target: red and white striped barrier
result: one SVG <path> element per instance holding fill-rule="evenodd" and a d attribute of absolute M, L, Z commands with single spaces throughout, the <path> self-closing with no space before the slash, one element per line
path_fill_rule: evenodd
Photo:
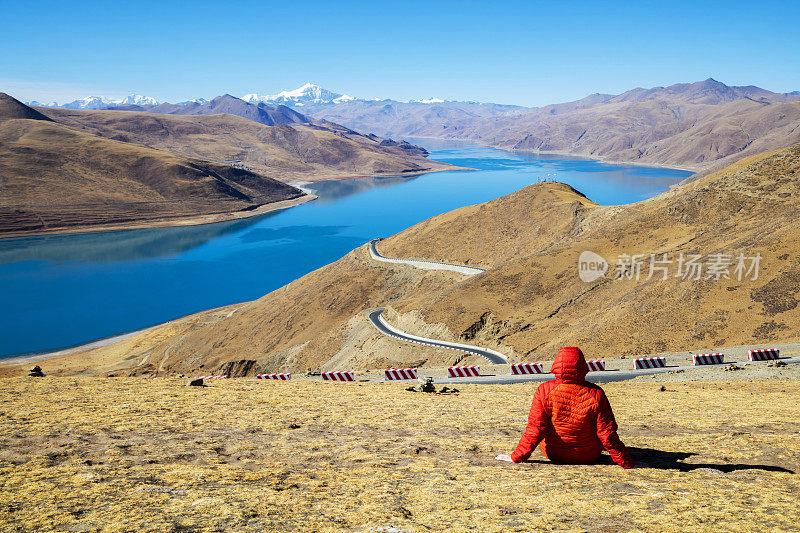
<path fill-rule="evenodd" d="M 590 360 L 586 361 L 590 371 L 605 371 L 606 367 L 606 364 L 604 360 Z"/>
<path fill-rule="evenodd" d="M 205 379 L 203 380 L 210 379 L 223 379 L 228 377 L 225 375 L 209 375 L 207 376 L 198 376 L 190 379 Z"/>
<path fill-rule="evenodd" d="M 480 376 L 480 366 L 453 366 L 448 368 L 448 376 L 452 378 L 453 377 L 476 377 Z"/>
<path fill-rule="evenodd" d="M 693 361 L 693 365 L 704 365 L 723 364 L 723 360 L 724 356 L 722 353 L 710 353 L 706 354 L 696 354 L 692 356 Z"/>
<path fill-rule="evenodd" d="M 354 375 L 354 371 L 331 371 L 327 372 L 322 372 L 321 375 L 323 380 L 328 381 L 355 381 Z"/>
<path fill-rule="evenodd" d="M 396 380 L 402 380 L 417 379 L 418 375 L 417 368 L 405 368 L 401 369 L 385 369 L 385 381 Z"/>
<path fill-rule="evenodd" d="M 633 369 L 644 369 L 653 368 L 666 367 L 666 361 L 665 357 L 648 357 L 644 358 L 637 358 L 633 360 Z"/>
<path fill-rule="evenodd" d="M 512 375 L 537 374 L 543 374 L 543 368 L 542 363 L 515 363 L 510 365 Z"/>
<path fill-rule="evenodd" d="M 284 380 L 291 380 L 291 373 L 269 373 L 267 374 L 257 374 L 256 377 L 258 379 Z"/>
<path fill-rule="evenodd" d="M 774 360 L 779 358 L 780 354 L 780 349 L 757 349 L 755 350 L 750 350 L 747 358 L 751 361 L 759 361 Z"/>

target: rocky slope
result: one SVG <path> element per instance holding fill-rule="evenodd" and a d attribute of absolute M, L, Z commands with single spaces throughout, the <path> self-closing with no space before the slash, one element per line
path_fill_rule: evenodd
<path fill-rule="evenodd" d="M 363 246 L 337 261 L 255 301 L 195 315 L 156 328 L 107 348 L 48 362 L 52 372 L 181 372 L 217 368 L 229 360 L 258 360 L 257 369 L 266 370 L 373 368 L 386 365 L 454 363 L 456 356 L 382 337 L 366 322 L 365 310 L 389 306 L 388 319 L 409 332 L 439 338 L 466 341 L 499 349 L 519 360 L 548 360 L 561 345 L 579 345 L 595 357 L 715 349 L 724 346 L 792 341 L 800 338 L 800 253 L 800 144 L 790 148 L 753 157 L 644 202 L 623 206 L 599 207 L 565 184 L 539 183 L 493 201 L 440 215 L 382 241 L 381 252 L 394 257 L 413 257 L 481 266 L 489 269 L 479 276 L 469 277 L 371 261 Z M 587 284 L 578 277 L 578 257 L 589 249 L 610 262 L 606 275 Z M 699 279 L 677 275 L 679 256 L 702 255 Z M 643 254 L 639 279 L 632 268 L 618 270 L 625 275 L 617 280 L 615 262 L 624 254 Z M 758 276 L 735 270 L 739 253 L 748 258 L 761 254 Z M 716 253 L 730 255 L 726 278 L 708 277 Z M 669 261 L 665 278 L 658 269 L 649 277 L 650 254 Z"/>

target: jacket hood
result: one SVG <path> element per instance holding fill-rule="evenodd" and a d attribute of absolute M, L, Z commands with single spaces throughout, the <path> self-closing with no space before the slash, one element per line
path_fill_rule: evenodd
<path fill-rule="evenodd" d="M 562 347 L 559 351 L 552 364 L 551 371 L 558 380 L 569 383 L 580 383 L 585 381 L 585 377 L 589 370 L 588 366 L 585 360 L 584 355 L 580 349 L 576 347 Z"/>

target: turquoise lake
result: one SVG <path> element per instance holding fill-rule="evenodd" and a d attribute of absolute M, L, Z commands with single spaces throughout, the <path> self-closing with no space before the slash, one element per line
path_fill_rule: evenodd
<path fill-rule="evenodd" d="M 692 174 L 682 170 L 615 165 L 562 156 L 528 155 L 481 147 L 418 139 L 431 153 L 430 158 L 478 170 L 473 171 L 439 172 L 417 176 L 366 178 L 323 182 L 311 185 L 320 199 L 291 209 L 247 219 L 200 226 L 133 230 L 0 240 L 0 307 L 4 314 L 0 323 L 0 357 L 56 350 L 136 330 L 206 309 L 257 298 L 309 272 L 335 260 L 372 238 L 391 235 L 424 219 L 463 206 L 487 201 L 547 178 L 568 183 L 596 202 L 605 205 L 630 203 L 652 197 Z"/>

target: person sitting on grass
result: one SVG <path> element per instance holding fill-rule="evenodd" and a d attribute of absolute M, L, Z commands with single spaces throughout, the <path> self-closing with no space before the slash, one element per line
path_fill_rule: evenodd
<path fill-rule="evenodd" d="M 539 385 L 534 395 L 526 429 L 514 453 L 497 455 L 497 460 L 519 463 L 528 459 L 537 445 L 541 444 L 542 453 L 553 463 L 588 464 L 597 460 L 605 447 L 615 463 L 625 468 L 637 466 L 617 434 L 617 425 L 609 402 L 603 390 L 598 386 L 586 381 L 585 377 L 589 370 L 583 354 L 577 347 L 563 347 L 558 353 L 550 370 L 557 378 Z"/>

